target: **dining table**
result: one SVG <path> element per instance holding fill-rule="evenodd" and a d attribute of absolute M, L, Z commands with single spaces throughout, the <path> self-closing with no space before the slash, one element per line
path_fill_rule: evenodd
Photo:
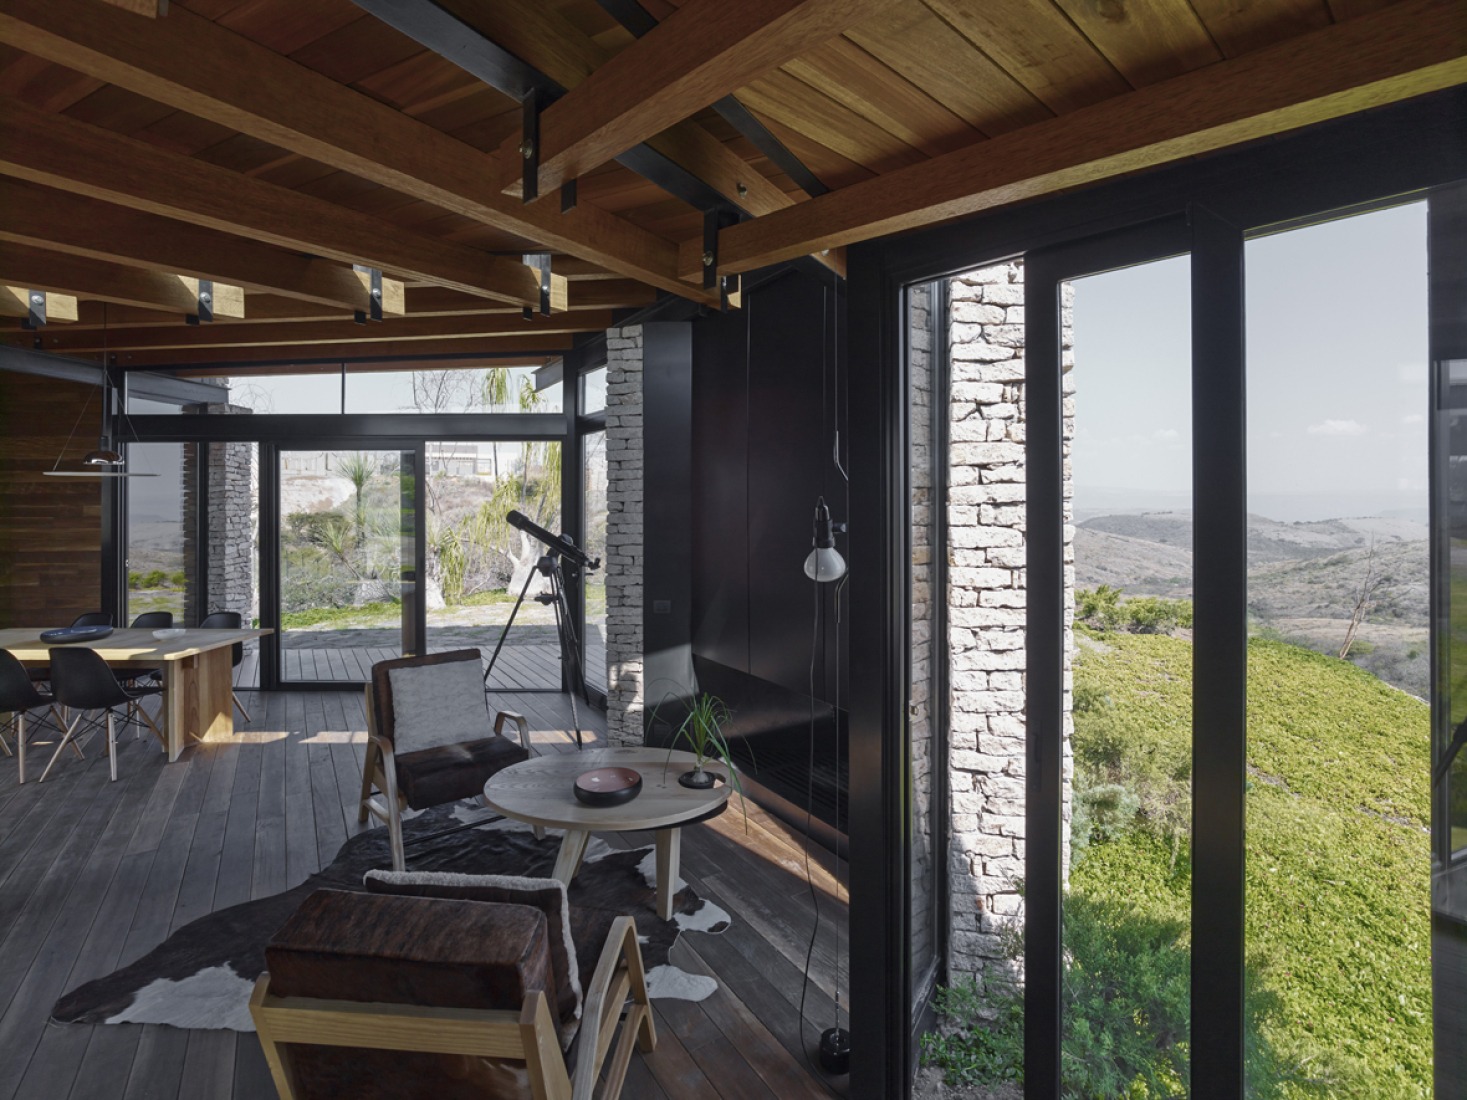
<path fill-rule="evenodd" d="M 234 734 L 232 646 L 272 632 L 268 629 L 215 629 L 187 628 L 173 636 L 158 638 L 150 629 L 117 629 L 104 638 L 66 643 L 68 648 L 92 648 L 114 669 L 161 669 L 163 674 L 163 726 L 169 762 L 176 761 L 191 741 L 226 740 Z M 39 638 L 46 627 L 0 628 L 0 649 L 8 650 L 26 666 L 46 666 L 50 662 L 49 651 L 57 646 Z"/>

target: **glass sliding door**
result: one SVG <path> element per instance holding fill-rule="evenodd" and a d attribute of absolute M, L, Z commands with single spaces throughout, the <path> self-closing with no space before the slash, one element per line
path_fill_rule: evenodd
<path fill-rule="evenodd" d="M 415 449 L 357 449 L 311 450 L 281 448 L 278 468 L 280 679 L 287 683 L 360 683 L 368 680 L 372 663 L 410 653 L 416 607 L 415 500 Z"/>
<path fill-rule="evenodd" d="M 203 587 L 199 571 L 200 557 L 197 535 L 199 476 L 198 455 L 202 445 L 191 443 L 135 443 L 128 446 L 128 465 L 136 472 L 157 476 L 125 478 L 126 506 L 126 589 L 124 626 L 143 613 L 169 612 L 178 626 L 189 626 L 196 600 Z"/>
<path fill-rule="evenodd" d="M 585 676 L 588 689 L 606 695 L 608 682 L 606 655 L 606 593 L 605 576 L 608 505 L 607 499 L 608 473 L 605 430 L 586 433 L 581 439 L 582 461 L 582 527 L 584 534 L 584 549 L 589 556 L 602 562 L 601 569 L 583 574 L 584 633 L 583 638 Z M 604 369 L 601 373 L 604 388 Z"/>
<path fill-rule="evenodd" d="M 508 524 L 506 516 L 516 510 L 550 531 L 560 528 L 560 442 L 465 442 L 431 441 L 426 444 L 426 608 L 427 648 L 431 653 L 476 646 L 488 662 L 502 635 L 505 639 L 488 682 L 500 691 L 559 691 L 560 655 L 553 608 L 535 598 L 549 592 L 547 580 L 534 569 L 545 549 L 541 543 Z M 514 609 L 527 579 L 531 582 L 522 605 Z"/>
<path fill-rule="evenodd" d="M 1432 1049 L 1429 754 L 1431 746 L 1428 501 L 1427 210 L 1420 202 L 1253 238 L 1245 246 L 1248 402 L 1248 694 L 1246 830 L 1246 921 L 1251 1020 L 1246 1069 L 1250 1095 L 1272 1095 L 1326 1081 L 1333 1096 L 1427 1096 L 1432 1091 Z"/>

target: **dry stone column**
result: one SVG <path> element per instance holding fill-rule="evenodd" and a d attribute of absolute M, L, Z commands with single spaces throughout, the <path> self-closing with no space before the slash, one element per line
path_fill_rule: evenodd
<path fill-rule="evenodd" d="M 606 646 L 608 697 L 608 731 L 611 744 L 640 745 L 644 742 L 643 533 L 643 331 L 641 326 L 631 326 L 607 332 L 607 405 L 606 410 L 607 506 L 608 510 L 605 571 L 607 607 Z"/>
<path fill-rule="evenodd" d="M 949 847 L 952 923 L 950 979 L 973 976 L 980 984 L 1016 982 L 1019 970 L 1006 956 L 1003 932 L 1017 928 L 1023 905 L 1017 887 L 1025 872 L 1025 552 L 1024 289 L 1022 264 L 1008 262 L 955 277 L 951 285 L 951 370 L 948 516 L 949 600 L 951 841 Z M 1066 607 L 1073 605 L 1073 533 L 1068 450 L 1073 431 L 1070 310 L 1067 290 L 1064 313 L 1065 399 Z M 1070 818 L 1070 710 L 1067 697 L 1064 815 Z"/>

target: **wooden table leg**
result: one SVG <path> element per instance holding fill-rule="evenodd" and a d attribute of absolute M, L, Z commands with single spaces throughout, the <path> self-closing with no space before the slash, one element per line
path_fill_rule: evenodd
<path fill-rule="evenodd" d="M 193 728 L 191 719 L 196 712 L 196 690 L 193 658 L 182 658 L 164 662 L 164 689 L 162 713 L 165 719 L 165 733 L 168 758 L 170 762 L 177 761 L 187 743 L 187 732 Z"/>
<path fill-rule="evenodd" d="M 564 833 L 552 877 L 569 887 L 578 869 L 587 846 L 590 834 L 586 831 L 566 829 Z"/>
<path fill-rule="evenodd" d="M 671 919 L 673 912 L 673 901 L 679 881 L 681 827 L 657 830 L 655 837 L 657 889 L 656 903 L 658 916 L 665 921 Z"/>
<path fill-rule="evenodd" d="M 228 647 L 207 650 L 197 656 L 196 670 L 198 698 L 198 726 L 192 731 L 200 740 L 227 740 L 233 736 L 234 730 L 232 682 L 232 652 Z"/>

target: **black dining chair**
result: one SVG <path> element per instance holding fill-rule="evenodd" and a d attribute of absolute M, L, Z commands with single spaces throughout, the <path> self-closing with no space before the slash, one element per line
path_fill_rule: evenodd
<path fill-rule="evenodd" d="M 18 760 L 18 781 L 24 784 L 25 776 L 28 713 L 44 709 L 48 712 L 39 721 L 53 726 L 58 733 L 64 733 L 64 724 L 55 708 L 53 696 L 39 690 L 31 680 L 28 671 L 14 654 L 0 649 L 0 713 L 9 713 L 9 723 L 16 740 L 16 749 L 14 754 L 0 733 L 0 747 L 7 756 L 16 755 Z M 73 750 L 81 757 L 81 751 L 73 742 Z"/>
<path fill-rule="evenodd" d="M 243 620 L 240 612 L 212 612 L 199 623 L 200 629 L 243 629 Z M 242 662 L 244 650 L 243 642 L 233 644 L 231 652 L 232 668 L 237 668 Z M 234 705 L 247 722 L 252 720 L 250 715 L 230 686 Z"/>
<path fill-rule="evenodd" d="M 59 647 L 50 649 L 52 695 L 57 704 L 77 713 L 40 778 L 43 783 L 66 744 L 74 742 L 78 735 L 104 728 L 112 781 L 117 779 L 116 750 L 116 711 L 121 709 L 125 717 L 131 704 L 139 698 L 162 691 L 161 686 L 143 686 L 129 690 L 120 682 L 102 657 L 92 649 Z M 101 718 L 90 716 L 100 710 Z"/>
<path fill-rule="evenodd" d="M 127 688 L 134 690 L 144 686 L 162 685 L 164 671 L 160 668 L 147 669 L 128 669 L 119 677 Z M 138 615 L 131 623 L 131 629 L 171 629 L 174 625 L 174 614 L 169 611 L 150 611 Z M 159 726 L 142 708 L 140 702 L 135 702 L 130 711 L 129 717 L 139 726 L 138 732 L 141 737 L 141 727 L 144 722 L 151 728 L 166 750 L 166 740 Z"/>
<path fill-rule="evenodd" d="M 84 613 L 76 617 L 70 625 L 71 627 L 112 626 L 114 621 L 111 613 L 98 611 Z M 28 676 L 33 682 L 42 683 L 49 681 L 49 669 L 44 666 L 35 666 L 28 669 Z"/>

